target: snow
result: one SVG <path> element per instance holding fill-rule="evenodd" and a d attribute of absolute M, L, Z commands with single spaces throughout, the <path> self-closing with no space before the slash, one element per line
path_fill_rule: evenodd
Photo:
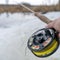
<path fill-rule="evenodd" d="M 27 42 L 29 38 L 32 34 L 33 33 L 39 29 L 43 28 L 47 25 L 46 24 L 39 20 L 37 17 L 30 13 L 22 14 L 24 13 L 13 13 L 15 14 L 8 13 L 9 15 L 9 17 L 6 16 L 6 13 L 2 13 L 4 14 L 0 14 L 0 60 L 52 60 L 50 59 L 55 60 L 60 60 L 60 46 L 58 49 L 54 54 L 46 58 L 39 58 L 33 55 L 31 51 L 29 50 L 27 46 Z M 53 20 L 59 17 L 60 17 L 60 12 L 50 12 L 43 15 L 47 16 L 49 19 Z"/>

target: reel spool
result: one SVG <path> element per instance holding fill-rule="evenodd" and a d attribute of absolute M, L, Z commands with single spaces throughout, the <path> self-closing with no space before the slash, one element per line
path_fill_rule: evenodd
<path fill-rule="evenodd" d="M 29 39 L 27 45 L 28 43 L 28 48 L 30 49 L 32 53 L 38 57 L 46 57 L 52 55 L 57 49 L 59 45 L 59 41 L 57 37 L 57 32 L 53 29 L 48 29 L 42 28 L 44 29 L 41 29 L 32 34 L 32 35 Z"/>

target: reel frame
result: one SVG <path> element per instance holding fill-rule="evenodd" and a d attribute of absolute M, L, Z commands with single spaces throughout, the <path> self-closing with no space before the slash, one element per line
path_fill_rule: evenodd
<path fill-rule="evenodd" d="M 55 35 L 52 38 L 51 42 L 41 50 L 34 50 L 30 48 L 30 46 L 29 46 L 29 41 L 31 39 L 31 37 L 36 34 L 34 34 L 42 30 L 46 30 L 46 28 L 44 28 L 37 31 L 35 33 L 32 34 L 32 36 L 29 38 L 28 43 L 27 43 L 28 47 L 34 55 L 38 57 L 46 57 L 52 55 L 58 48 L 59 47 L 59 39 L 57 38 L 57 32 L 53 29 L 53 34 Z M 52 51 L 50 50 L 50 53 L 48 55 L 47 52 L 44 51 L 48 51 L 49 52 L 49 49 L 53 48 L 54 50 Z M 55 48 L 51 47 L 55 45 L 56 47 Z M 41 54 L 41 51 L 43 55 L 38 55 Z M 43 51 L 45 52 L 45 55 L 44 55 Z M 46 49 L 49 48 L 48 50 Z M 53 44 L 53 42 L 55 43 Z M 50 45 L 50 48 L 49 48 Z M 51 45 L 53 45 L 51 46 Z M 55 41 L 55 42 L 54 41 Z M 56 45 L 55 44 L 56 44 Z"/>

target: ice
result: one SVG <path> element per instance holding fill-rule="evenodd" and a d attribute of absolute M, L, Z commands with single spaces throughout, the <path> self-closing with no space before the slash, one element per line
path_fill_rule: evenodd
<path fill-rule="evenodd" d="M 39 29 L 43 28 L 47 25 L 41 21 L 39 21 L 41 20 L 37 18 L 37 17 L 30 13 L 29 14 L 17 13 L 13 13 L 15 14 L 8 13 L 9 15 L 7 18 L 6 13 L 4 13 L 0 15 L 0 60 L 52 60 L 50 59 L 55 60 L 60 60 L 60 46 L 59 48 L 54 54 L 46 58 L 39 58 L 33 55 L 31 51 L 29 50 L 27 46 L 27 42 L 29 38 L 32 34 L 33 33 Z M 49 19 L 53 20 L 59 17 L 60 17 L 60 12 L 50 12 L 43 15 L 47 16 Z"/>

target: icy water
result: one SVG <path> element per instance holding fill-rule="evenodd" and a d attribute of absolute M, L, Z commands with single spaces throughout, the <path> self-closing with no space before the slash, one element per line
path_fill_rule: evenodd
<path fill-rule="evenodd" d="M 27 47 L 27 42 L 29 38 L 32 34 L 33 33 L 39 29 L 43 28 L 47 25 L 41 21 L 39 21 L 41 20 L 37 18 L 37 17 L 30 13 L 24 13 L 26 14 L 18 13 L 13 13 L 15 14 L 8 13 L 9 16 L 6 15 L 6 13 L 2 13 L 4 14 L 0 14 L 0 60 L 52 60 L 50 59 L 55 60 L 60 60 L 60 46 L 59 48 L 54 54 L 48 57 L 44 58 L 39 58 L 33 55 L 29 49 Z M 60 17 L 60 12 L 50 12 L 43 15 L 47 16 L 49 19 L 53 20 L 59 17 Z"/>

